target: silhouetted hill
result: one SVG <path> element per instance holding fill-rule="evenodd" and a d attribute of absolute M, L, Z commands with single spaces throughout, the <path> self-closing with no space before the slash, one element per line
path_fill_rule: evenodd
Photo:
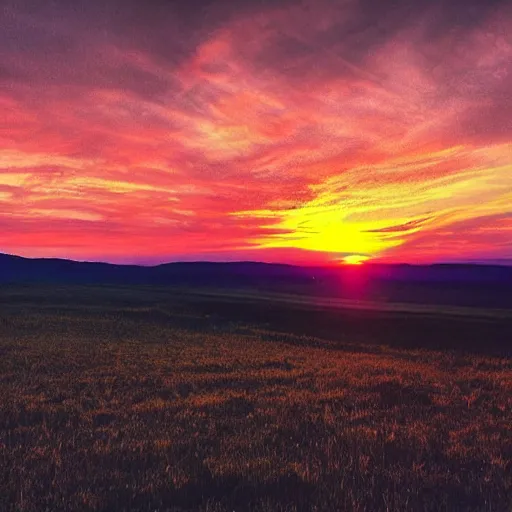
<path fill-rule="evenodd" d="M 512 307 L 512 267 L 488 265 L 441 264 L 428 266 L 367 264 L 362 266 L 316 267 L 299 267 L 290 265 L 249 262 L 220 263 L 208 262 L 183 262 L 163 264 L 151 267 L 82 262 L 59 259 L 29 259 L 0 253 L 0 283 L 88 284 L 143 285 L 230 288 L 253 288 L 311 295 L 344 297 L 356 299 L 466 305 L 482 307 Z"/>

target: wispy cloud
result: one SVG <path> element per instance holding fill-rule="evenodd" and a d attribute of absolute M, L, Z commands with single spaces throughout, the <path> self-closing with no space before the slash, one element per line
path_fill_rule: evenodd
<path fill-rule="evenodd" d="M 208 256 L 226 258 L 245 254 L 262 259 L 337 259 L 340 254 L 356 253 L 384 259 L 424 261 L 465 257 L 504 257 L 510 249 L 509 215 L 512 211 L 512 39 L 512 11 L 506 2 L 419 2 L 388 9 L 375 0 L 323 2 L 247 2 L 243 9 L 228 2 L 215 3 L 205 11 L 186 3 L 141 5 L 136 3 L 90 2 L 40 4 L 7 2 L 0 19 L 0 127 L 0 204 L 1 250 L 26 254 L 133 260 L 151 260 Z"/>

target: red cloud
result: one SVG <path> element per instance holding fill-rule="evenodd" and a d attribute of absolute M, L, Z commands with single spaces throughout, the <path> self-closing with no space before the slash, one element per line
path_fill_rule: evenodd
<path fill-rule="evenodd" d="M 325 261 L 352 253 L 395 260 L 439 260 L 457 256 L 502 257 L 510 250 L 508 217 L 512 210 L 512 135 L 510 97 L 512 86 L 512 14 L 504 7 L 486 13 L 479 21 L 435 31 L 433 11 L 423 6 L 410 21 L 384 17 L 379 33 L 354 1 L 338 5 L 325 2 L 303 7 L 253 9 L 221 18 L 211 30 L 201 22 L 195 35 L 181 40 L 164 30 L 165 23 L 150 15 L 157 40 L 149 26 L 128 38 L 129 25 L 115 25 L 112 36 L 106 39 L 68 11 L 66 24 L 11 10 L 18 23 L 8 30 L 26 32 L 26 48 L 4 44 L 5 81 L 0 90 L 0 198 L 1 250 L 29 255 L 56 255 L 129 261 L 200 257 L 270 259 Z M 500 219 L 489 229 L 488 218 Z M 68 46 L 57 45 L 59 36 Z"/>

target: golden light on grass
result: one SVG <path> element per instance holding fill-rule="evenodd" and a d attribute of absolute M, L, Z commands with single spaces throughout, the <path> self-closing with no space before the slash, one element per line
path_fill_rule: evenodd
<path fill-rule="evenodd" d="M 280 319 L 266 327 L 256 321 L 253 301 L 223 302 L 228 307 L 247 307 L 247 321 L 240 321 L 237 333 L 228 317 L 188 323 L 203 313 L 204 303 L 189 301 L 183 313 L 181 294 L 131 290 L 132 310 L 115 288 L 89 288 L 86 297 L 99 308 L 83 309 L 84 290 L 65 287 L 68 305 L 60 307 L 63 290 L 34 289 L 10 293 L 10 311 L 0 307 L 0 395 L 10 399 L 0 401 L 0 476 L 0 510 L 40 510 L 43 502 L 48 510 L 130 510 L 139 502 L 154 510 L 166 510 L 177 502 L 186 510 L 236 510 L 245 489 L 248 510 L 384 510 L 387 503 L 393 503 L 393 510 L 461 510 L 460 503 L 477 505 L 472 510 L 486 510 L 491 502 L 494 510 L 509 510 L 509 416 L 512 376 L 509 359 L 465 351 L 468 340 L 491 339 L 490 323 L 450 319 L 450 315 L 438 315 L 426 335 L 417 337 L 425 321 L 413 314 L 396 329 L 372 329 L 371 314 L 358 319 L 360 342 L 338 337 L 340 323 L 332 321 L 332 305 L 311 309 L 269 301 Z M 321 326 L 325 339 L 285 331 L 300 319 Z M 158 313 L 163 299 L 173 322 L 162 322 Z M 30 306 L 45 293 L 45 307 Z M 365 338 L 383 345 L 371 352 Z M 402 340 L 414 340 L 414 348 L 400 347 Z M 425 478 L 439 486 L 425 492 Z M 465 350 L 432 350 L 437 345 Z M 344 280 L 355 287 L 365 280 Z M 234 494 L 233 481 L 243 490 Z M 364 275 L 357 266 L 353 276 Z"/>
<path fill-rule="evenodd" d="M 369 260 L 370 259 L 369 257 L 364 255 L 353 254 L 351 255 L 345 256 L 342 260 L 343 263 L 349 265 L 360 265 Z"/>

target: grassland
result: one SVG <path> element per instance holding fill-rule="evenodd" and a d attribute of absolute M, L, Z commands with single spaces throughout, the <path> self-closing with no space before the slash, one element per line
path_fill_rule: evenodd
<path fill-rule="evenodd" d="M 110 510 L 291 511 L 511 511 L 512 501 L 512 363 L 505 346 L 501 352 L 493 349 L 511 332 L 508 318 L 474 320 L 470 315 L 398 315 L 395 311 L 359 313 L 308 311 L 295 305 L 269 305 L 274 315 L 241 298 L 220 303 L 152 289 L 61 288 L 14 287 L 1 291 L 0 302 L 0 511 L 106 511 Z M 481 351 L 465 345 L 465 338 L 481 336 Z M 442 334 L 446 337 L 426 347 L 423 340 Z M 450 350 L 434 349 L 445 342 Z"/>

